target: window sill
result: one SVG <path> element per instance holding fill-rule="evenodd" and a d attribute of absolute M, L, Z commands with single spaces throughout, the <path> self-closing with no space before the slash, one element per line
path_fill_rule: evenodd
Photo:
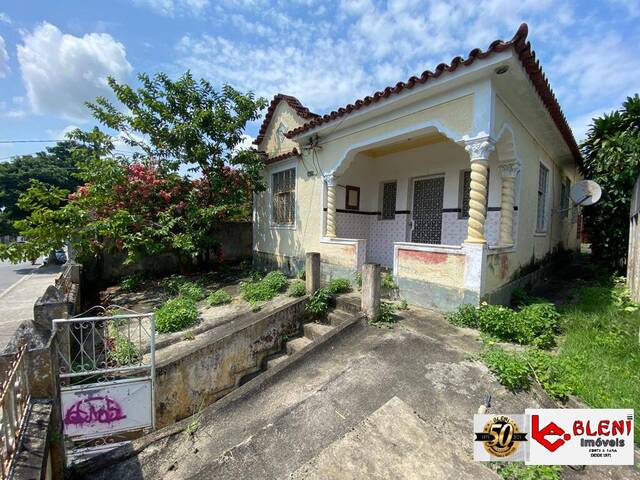
<path fill-rule="evenodd" d="M 270 227 L 272 229 L 294 230 L 296 229 L 296 225 L 295 224 L 291 225 L 283 224 L 271 224 Z"/>
<path fill-rule="evenodd" d="M 534 233 L 534 237 L 546 237 L 548 233 L 547 231 L 539 231 L 541 232 L 536 232 Z"/>

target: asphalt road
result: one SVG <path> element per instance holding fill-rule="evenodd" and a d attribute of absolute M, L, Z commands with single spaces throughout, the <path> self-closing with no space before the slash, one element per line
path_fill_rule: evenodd
<path fill-rule="evenodd" d="M 42 265 L 42 261 L 40 258 L 35 265 L 31 265 L 31 262 L 27 262 L 16 264 L 4 261 L 0 261 L 0 295 L 7 289 L 13 285 L 13 284 L 31 273 L 36 269 Z"/>

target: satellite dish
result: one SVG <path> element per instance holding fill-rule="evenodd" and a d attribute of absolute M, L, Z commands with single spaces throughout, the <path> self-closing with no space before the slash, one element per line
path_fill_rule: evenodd
<path fill-rule="evenodd" d="M 589 206 L 594 204 L 601 198 L 602 192 L 601 187 L 595 182 L 591 180 L 584 180 L 577 183 L 571 187 L 570 194 L 572 200 L 575 205 L 582 206 Z"/>

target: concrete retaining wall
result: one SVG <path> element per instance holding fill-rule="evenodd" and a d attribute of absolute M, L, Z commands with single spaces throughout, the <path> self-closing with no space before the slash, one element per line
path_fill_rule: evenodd
<path fill-rule="evenodd" d="M 218 329 L 212 330 L 199 335 L 192 341 L 182 342 L 158 351 L 156 358 L 156 421 L 158 427 L 162 427 L 192 415 L 240 386 L 242 379 L 261 370 L 264 359 L 269 355 L 280 350 L 287 338 L 296 334 L 302 325 L 307 297 L 302 297 L 272 311 L 252 313 Z"/>

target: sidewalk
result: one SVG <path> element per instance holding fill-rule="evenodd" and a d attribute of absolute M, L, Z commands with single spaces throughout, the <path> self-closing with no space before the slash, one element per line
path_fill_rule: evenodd
<path fill-rule="evenodd" d="M 48 266 L 39 268 L 29 275 L 24 277 L 0 294 L 0 352 L 4 349 L 18 327 L 22 321 L 33 319 L 33 307 L 35 302 L 44 292 L 49 285 L 52 285 L 62 270 L 62 266 Z"/>

